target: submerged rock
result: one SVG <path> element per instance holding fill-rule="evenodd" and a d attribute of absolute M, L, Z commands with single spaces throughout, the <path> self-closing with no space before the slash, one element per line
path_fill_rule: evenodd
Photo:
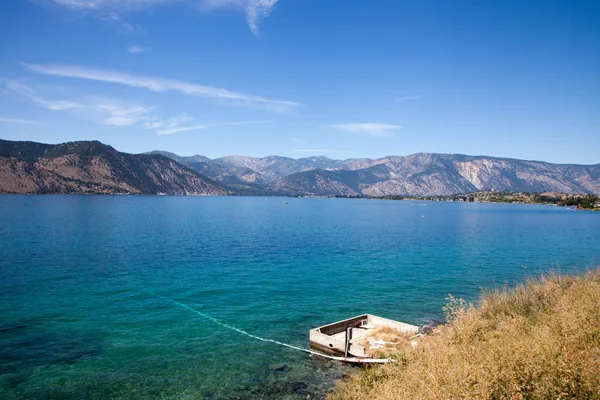
<path fill-rule="evenodd" d="M 290 389 L 295 393 L 304 395 L 305 394 L 311 394 L 306 390 L 308 389 L 308 385 L 306 383 L 299 381 L 295 382 L 291 382 L 289 385 Z"/>
<path fill-rule="evenodd" d="M 274 372 L 286 372 L 290 370 L 291 368 L 286 364 L 277 364 L 269 366 L 269 370 L 273 371 Z"/>

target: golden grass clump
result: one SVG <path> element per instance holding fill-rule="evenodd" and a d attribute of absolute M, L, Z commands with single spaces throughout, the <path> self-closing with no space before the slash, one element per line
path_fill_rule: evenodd
<path fill-rule="evenodd" d="M 409 347 L 411 347 L 411 342 L 417 343 L 417 340 L 411 340 L 412 333 L 402 333 L 397 330 L 387 326 L 380 326 L 376 328 L 358 343 L 364 347 L 369 354 L 375 358 L 387 358 L 391 357 L 398 358 L 402 358 L 402 356 Z"/>
<path fill-rule="evenodd" d="M 397 354 L 399 362 L 359 371 L 339 381 L 329 399 L 480 399 L 600 399 L 600 268 L 580 276 L 564 276 L 553 274 L 530 280 L 512 290 L 504 289 L 485 292 L 476 307 L 451 297 L 446 308 L 448 323 L 438 329 L 436 333 L 422 338 L 417 347 L 403 346 Z"/>

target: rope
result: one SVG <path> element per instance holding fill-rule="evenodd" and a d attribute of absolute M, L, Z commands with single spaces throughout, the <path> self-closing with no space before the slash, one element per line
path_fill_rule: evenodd
<path fill-rule="evenodd" d="M 224 328 L 234 331 L 251 338 L 257 340 L 271 343 L 310 354 L 320 356 L 332 360 L 353 363 L 383 364 L 395 361 L 391 359 L 378 359 L 349 357 L 337 357 L 324 354 L 304 348 L 284 343 L 276 340 L 264 338 L 247 332 L 232 325 L 223 322 L 207 314 L 201 312 L 195 309 L 190 306 L 172 299 L 162 296 L 158 296 L 198 315 L 203 318 L 207 319 Z"/>

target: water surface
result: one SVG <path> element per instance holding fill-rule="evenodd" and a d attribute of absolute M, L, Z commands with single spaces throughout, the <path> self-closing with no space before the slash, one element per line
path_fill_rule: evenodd
<path fill-rule="evenodd" d="M 299 199 L 235 197 L 0 196 L 0 397 L 29 399 L 128 398 L 206 398 L 221 399 L 321 397 L 348 368 L 229 331 L 167 300 L 171 298 L 254 334 L 306 347 L 309 328 L 366 312 L 415 324 L 441 318 L 448 293 L 473 301 L 483 288 L 509 284 L 553 268 L 568 272 L 600 265 L 600 214 L 547 206 L 338 199 Z"/>

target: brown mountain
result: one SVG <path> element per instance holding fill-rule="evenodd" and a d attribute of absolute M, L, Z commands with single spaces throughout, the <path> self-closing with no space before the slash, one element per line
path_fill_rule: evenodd
<path fill-rule="evenodd" d="M 138 155 L 123 153 L 97 141 L 81 141 L 54 145 L 29 142 L 0 140 L 0 193 L 92 193 L 115 194 L 127 193 L 138 194 L 225 195 L 229 192 L 202 175 L 181 165 L 172 159 L 159 155 L 142 154 Z"/>
<path fill-rule="evenodd" d="M 274 156 L 259 158 L 240 156 L 230 156 L 212 160 L 202 156 L 182 157 L 166 152 L 134 155 L 119 152 L 99 142 L 77 142 L 55 145 L 27 142 L 0 141 L 0 193 L 123 193 L 208 194 L 215 195 L 231 193 L 250 194 L 316 195 L 320 196 L 343 195 L 366 195 L 375 196 L 398 195 L 448 195 L 485 190 L 535 192 L 591 193 L 600 194 L 600 164 L 592 165 L 554 164 L 543 162 L 481 156 L 423 153 L 406 156 L 392 156 L 376 159 L 333 160 L 325 157 L 315 157 L 296 159 Z"/>

